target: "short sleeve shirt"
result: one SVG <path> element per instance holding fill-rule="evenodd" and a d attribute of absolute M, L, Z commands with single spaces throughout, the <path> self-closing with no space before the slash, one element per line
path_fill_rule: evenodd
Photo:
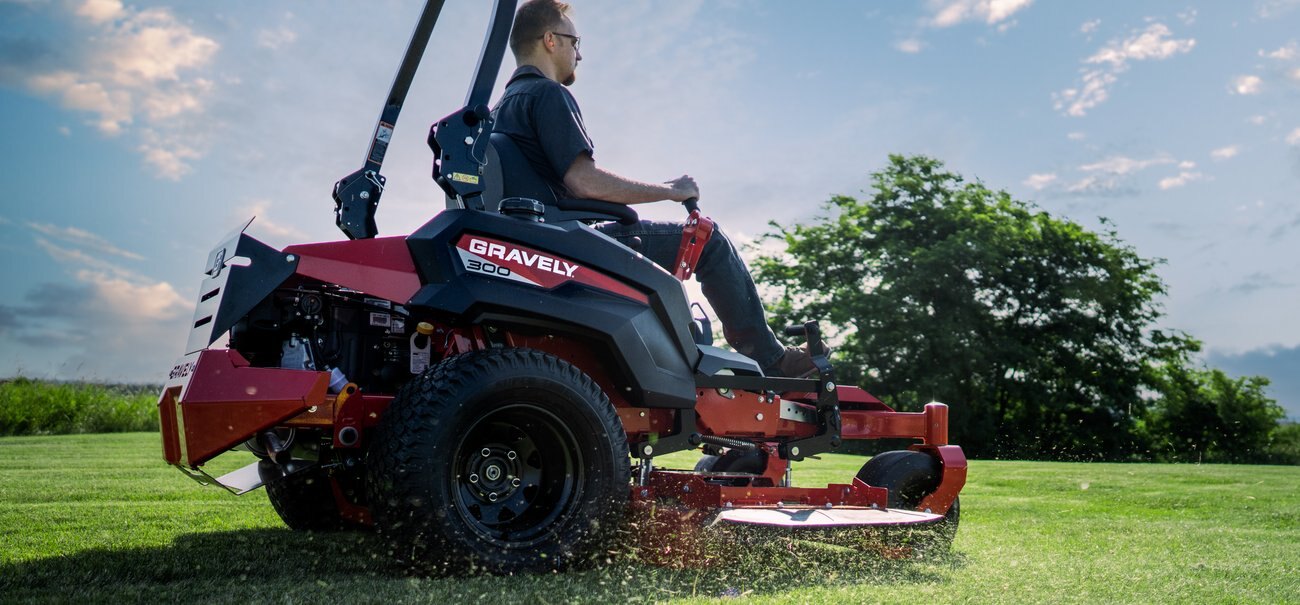
<path fill-rule="evenodd" d="M 493 111 L 495 123 L 494 131 L 509 135 L 515 142 L 529 163 L 554 191 L 568 194 L 562 178 L 581 153 L 594 154 L 594 146 L 585 129 L 580 108 L 571 93 L 562 85 L 544 76 L 535 66 L 521 66 L 512 75 L 499 102 Z"/>

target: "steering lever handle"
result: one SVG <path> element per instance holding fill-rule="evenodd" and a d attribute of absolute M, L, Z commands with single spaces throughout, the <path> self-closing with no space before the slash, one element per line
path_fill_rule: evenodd
<path fill-rule="evenodd" d="M 692 197 L 683 201 L 682 203 L 688 213 L 688 214 L 693 213 L 699 210 L 699 204 L 698 206 L 699 197 Z"/>

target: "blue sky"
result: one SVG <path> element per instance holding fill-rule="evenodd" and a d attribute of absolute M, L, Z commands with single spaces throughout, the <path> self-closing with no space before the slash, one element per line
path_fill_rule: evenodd
<path fill-rule="evenodd" d="M 1263 374 L 1274 380 L 1273 395 L 1300 419 L 1300 237 L 1300 0 L 1224 2 L 1049 2 L 1029 0 L 937 0 L 915 3 L 730 0 L 575 1 L 584 57 L 574 89 L 603 165 L 636 178 L 662 181 L 688 172 L 700 181 L 705 209 L 738 240 L 764 233 L 767 221 L 808 220 L 831 194 L 859 194 L 890 153 L 923 153 L 942 159 L 951 169 L 1095 229 L 1104 217 L 1144 257 L 1167 259 L 1158 270 L 1169 286 L 1164 323 L 1205 341 L 1207 361 L 1236 375 Z M 329 193 L 334 181 L 356 169 L 421 4 L 414 2 L 120 2 L 113 0 L 0 0 L 0 152 L 10 174 L 0 206 L 0 279 L 0 375 L 156 382 L 181 352 L 205 253 L 239 221 L 258 215 L 249 232 L 273 245 L 337 239 Z M 487 4 L 477 0 L 449 0 L 396 132 L 384 171 L 390 180 L 378 218 L 382 235 L 410 233 L 443 205 L 428 175 L 427 126 L 462 103 L 487 20 Z M 667 205 L 642 212 L 649 218 L 677 218 L 680 209 Z"/>

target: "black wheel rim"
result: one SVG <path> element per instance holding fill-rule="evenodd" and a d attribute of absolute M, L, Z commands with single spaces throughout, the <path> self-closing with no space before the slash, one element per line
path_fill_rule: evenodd
<path fill-rule="evenodd" d="M 454 505 L 459 516 L 475 534 L 499 547 L 523 548 L 548 540 L 556 523 L 566 517 L 581 497 L 583 468 L 579 443 L 571 430 L 554 414 L 531 403 L 508 403 L 480 417 L 465 433 L 454 453 Z"/>

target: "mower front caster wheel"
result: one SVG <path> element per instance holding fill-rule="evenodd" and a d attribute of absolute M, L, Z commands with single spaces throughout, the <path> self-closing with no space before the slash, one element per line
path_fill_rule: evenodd
<path fill-rule="evenodd" d="M 942 479 L 943 470 L 940 461 L 935 457 L 922 452 L 907 450 L 882 452 L 864 463 L 856 477 L 871 486 L 889 488 L 887 507 L 912 510 L 917 510 L 921 501 L 938 487 Z M 955 537 L 960 517 L 960 502 L 958 497 L 945 514 L 944 519 L 935 524 L 936 535 L 943 544 L 950 544 Z"/>

